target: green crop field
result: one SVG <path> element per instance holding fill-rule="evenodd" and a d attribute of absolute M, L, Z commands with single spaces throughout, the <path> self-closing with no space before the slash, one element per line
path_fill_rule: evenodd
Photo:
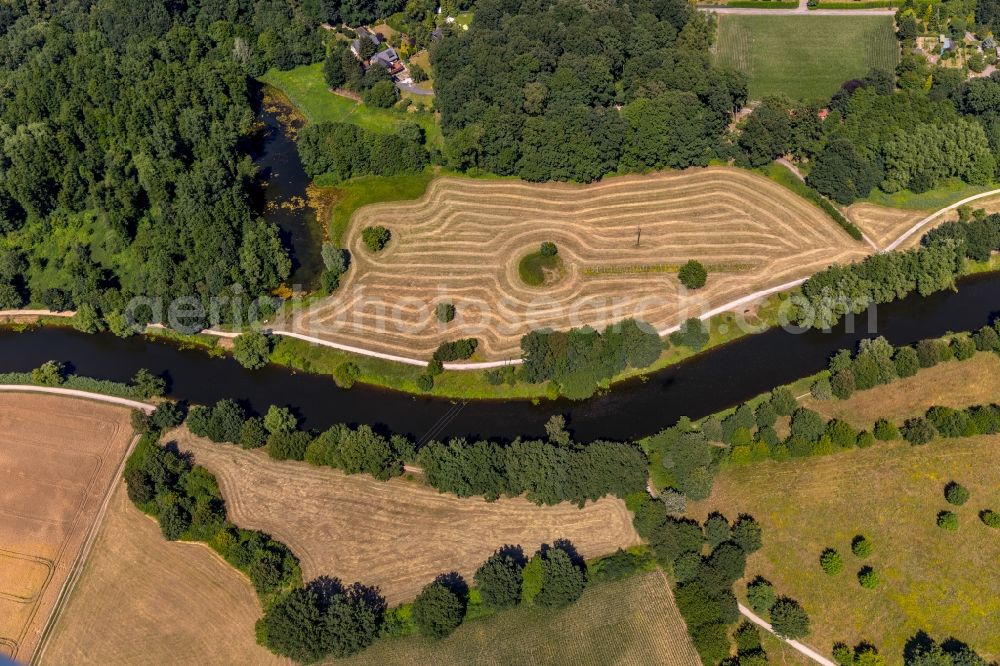
<path fill-rule="evenodd" d="M 746 72 L 750 78 L 750 95 L 752 99 L 760 99 L 769 95 L 784 94 L 792 98 L 807 99 L 830 97 L 847 79 L 863 77 L 873 67 L 892 71 L 897 64 L 899 48 L 893 31 L 892 16 L 812 16 L 720 15 L 716 63 Z"/>

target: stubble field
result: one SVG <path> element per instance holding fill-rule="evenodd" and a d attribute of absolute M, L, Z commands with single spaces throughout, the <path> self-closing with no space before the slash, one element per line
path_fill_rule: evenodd
<path fill-rule="evenodd" d="M 376 204 L 357 211 L 345 236 L 354 263 L 337 293 L 298 315 L 295 330 L 317 337 L 386 353 L 427 359 L 441 342 L 461 337 L 480 338 L 479 360 L 498 360 L 518 356 L 520 336 L 539 327 L 601 326 L 633 316 L 662 330 L 743 296 L 806 276 L 833 263 L 861 259 L 868 246 L 853 241 L 820 210 L 774 182 L 744 170 L 720 167 L 609 179 L 593 185 L 533 184 L 512 180 L 437 179 L 419 201 Z M 556 243 L 565 274 L 554 283 L 532 288 L 520 280 L 517 263 L 546 240 Z M 688 294 L 677 280 L 676 269 L 689 259 L 698 259 L 710 269 L 705 288 Z M 382 252 L 373 255 L 361 242 L 362 228 L 382 224 L 392 231 L 392 240 Z M 446 326 L 434 320 L 434 305 L 442 301 L 456 304 L 457 318 Z"/>
<path fill-rule="evenodd" d="M 0 398 L 0 653 L 26 663 L 32 656 L 64 586 L 86 546 L 122 460 L 132 440 L 128 409 L 94 402 L 39 394 L 1 393 Z"/>
<path fill-rule="evenodd" d="M 306 581 L 322 575 L 379 586 L 390 604 L 411 600 L 440 573 L 457 571 L 469 580 L 476 569 L 497 548 L 505 544 L 521 544 L 529 555 L 542 543 L 564 538 L 571 540 L 584 557 L 596 557 L 640 542 L 631 525 L 631 516 L 620 499 L 605 498 L 582 509 L 568 503 L 541 507 L 521 498 L 486 502 L 480 498 L 461 499 L 403 478 L 382 482 L 365 475 L 348 476 L 334 469 L 313 467 L 303 462 L 273 461 L 260 451 L 247 451 L 194 437 L 183 428 L 168 434 L 165 441 L 176 441 L 180 450 L 192 453 L 195 461 L 216 475 L 232 521 L 243 527 L 263 530 L 289 546 L 299 558 Z"/>
<path fill-rule="evenodd" d="M 202 544 L 165 541 L 155 521 L 142 514 L 128 499 L 124 483 L 119 484 L 113 495 L 92 552 L 65 608 L 53 628 L 40 662 L 46 665 L 91 663 L 109 666 L 130 666 L 136 664 L 259 664 L 288 664 L 254 642 L 254 623 L 262 612 L 251 582 Z"/>

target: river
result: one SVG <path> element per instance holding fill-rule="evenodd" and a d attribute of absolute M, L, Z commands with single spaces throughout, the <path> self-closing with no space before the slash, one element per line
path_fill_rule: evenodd
<path fill-rule="evenodd" d="M 879 308 L 876 326 L 850 333 L 841 328 L 829 333 L 816 331 L 794 334 L 777 329 L 746 337 L 645 377 L 617 384 L 609 393 L 583 401 L 475 401 L 467 403 L 411 395 L 358 384 L 350 390 L 339 389 L 329 377 L 305 374 L 274 366 L 250 372 L 229 358 L 213 358 L 198 350 L 182 350 L 170 343 L 138 337 L 122 340 L 109 334 L 87 335 L 68 328 L 43 328 L 29 332 L 0 331 L 0 370 L 27 371 L 50 359 L 67 362 L 76 374 L 127 382 L 140 367 L 168 377 L 170 397 L 208 405 L 222 398 L 235 398 L 259 414 L 271 404 L 288 405 L 298 412 L 306 427 L 323 428 L 336 423 L 371 424 L 421 440 L 453 436 L 500 438 L 543 435 L 545 422 L 552 414 L 564 414 L 577 440 L 586 442 L 602 438 L 624 440 L 650 434 L 674 423 L 682 415 L 697 418 L 738 403 L 764 391 L 822 369 L 833 351 L 855 345 L 862 338 L 882 334 L 895 344 L 909 344 L 923 338 L 980 327 L 993 319 L 1000 303 L 1000 274 L 986 274 L 963 279 L 958 293 L 944 292 L 923 299 L 916 296 Z M 305 197 L 308 181 L 291 140 L 271 108 L 262 110 L 263 129 L 246 147 L 262 170 L 261 208 L 281 229 L 294 258 L 292 282 L 310 286 L 321 271 L 319 251 L 321 233 Z"/>
<path fill-rule="evenodd" d="M 841 327 L 829 333 L 812 330 L 798 335 L 777 329 L 746 337 L 640 379 L 617 384 L 611 392 L 583 401 L 475 401 L 467 403 L 417 396 L 360 385 L 343 391 L 329 378 L 271 366 L 255 371 L 246 370 L 230 358 L 212 358 L 198 350 L 181 350 L 172 345 L 139 337 L 120 339 L 108 334 L 89 335 L 65 328 L 44 328 L 24 333 L 0 331 L 0 367 L 6 371 L 27 371 L 50 359 L 68 362 L 76 373 L 125 382 L 142 366 L 168 378 L 170 396 L 196 403 L 211 403 L 222 398 L 236 398 L 258 413 L 270 404 L 289 405 L 297 411 L 307 427 L 322 428 L 338 422 L 374 424 L 421 440 L 451 436 L 503 438 L 542 435 L 545 422 L 551 414 L 565 414 L 570 429 L 581 442 L 597 439 L 634 439 L 673 424 L 682 414 L 697 418 L 735 404 L 776 386 L 823 369 L 830 354 L 872 335 L 882 334 L 895 344 L 907 344 L 943 333 L 977 328 L 993 320 L 1000 303 L 1000 274 L 983 274 L 961 280 L 958 292 L 943 292 L 924 298 L 914 296 L 879 308 L 874 331 L 847 332 Z"/>

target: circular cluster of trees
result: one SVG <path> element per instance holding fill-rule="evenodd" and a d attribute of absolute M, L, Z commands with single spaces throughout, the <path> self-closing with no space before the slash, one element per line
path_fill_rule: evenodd
<path fill-rule="evenodd" d="M 366 247 L 373 252 L 380 252 L 389 242 L 391 238 L 391 231 L 384 226 L 378 225 L 377 226 L 367 227 L 362 230 L 362 239 Z"/>

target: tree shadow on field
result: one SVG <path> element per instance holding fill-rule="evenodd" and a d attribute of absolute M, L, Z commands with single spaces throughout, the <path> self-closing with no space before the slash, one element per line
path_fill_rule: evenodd
<path fill-rule="evenodd" d="M 456 596 L 461 602 L 463 606 L 463 612 L 467 609 L 469 598 L 469 587 L 467 583 L 459 573 L 453 571 L 447 573 L 441 574 L 435 578 L 434 583 L 442 585 Z"/>
<path fill-rule="evenodd" d="M 518 567 L 522 568 L 526 565 L 528 560 L 522 547 L 518 545 L 505 544 L 497 550 L 498 554 L 502 557 L 511 559 Z"/>
<path fill-rule="evenodd" d="M 920 630 L 905 643 L 904 648 L 904 660 L 908 662 L 914 659 L 919 653 L 931 650 L 935 644 L 934 640 L 924 631 Z"/>

